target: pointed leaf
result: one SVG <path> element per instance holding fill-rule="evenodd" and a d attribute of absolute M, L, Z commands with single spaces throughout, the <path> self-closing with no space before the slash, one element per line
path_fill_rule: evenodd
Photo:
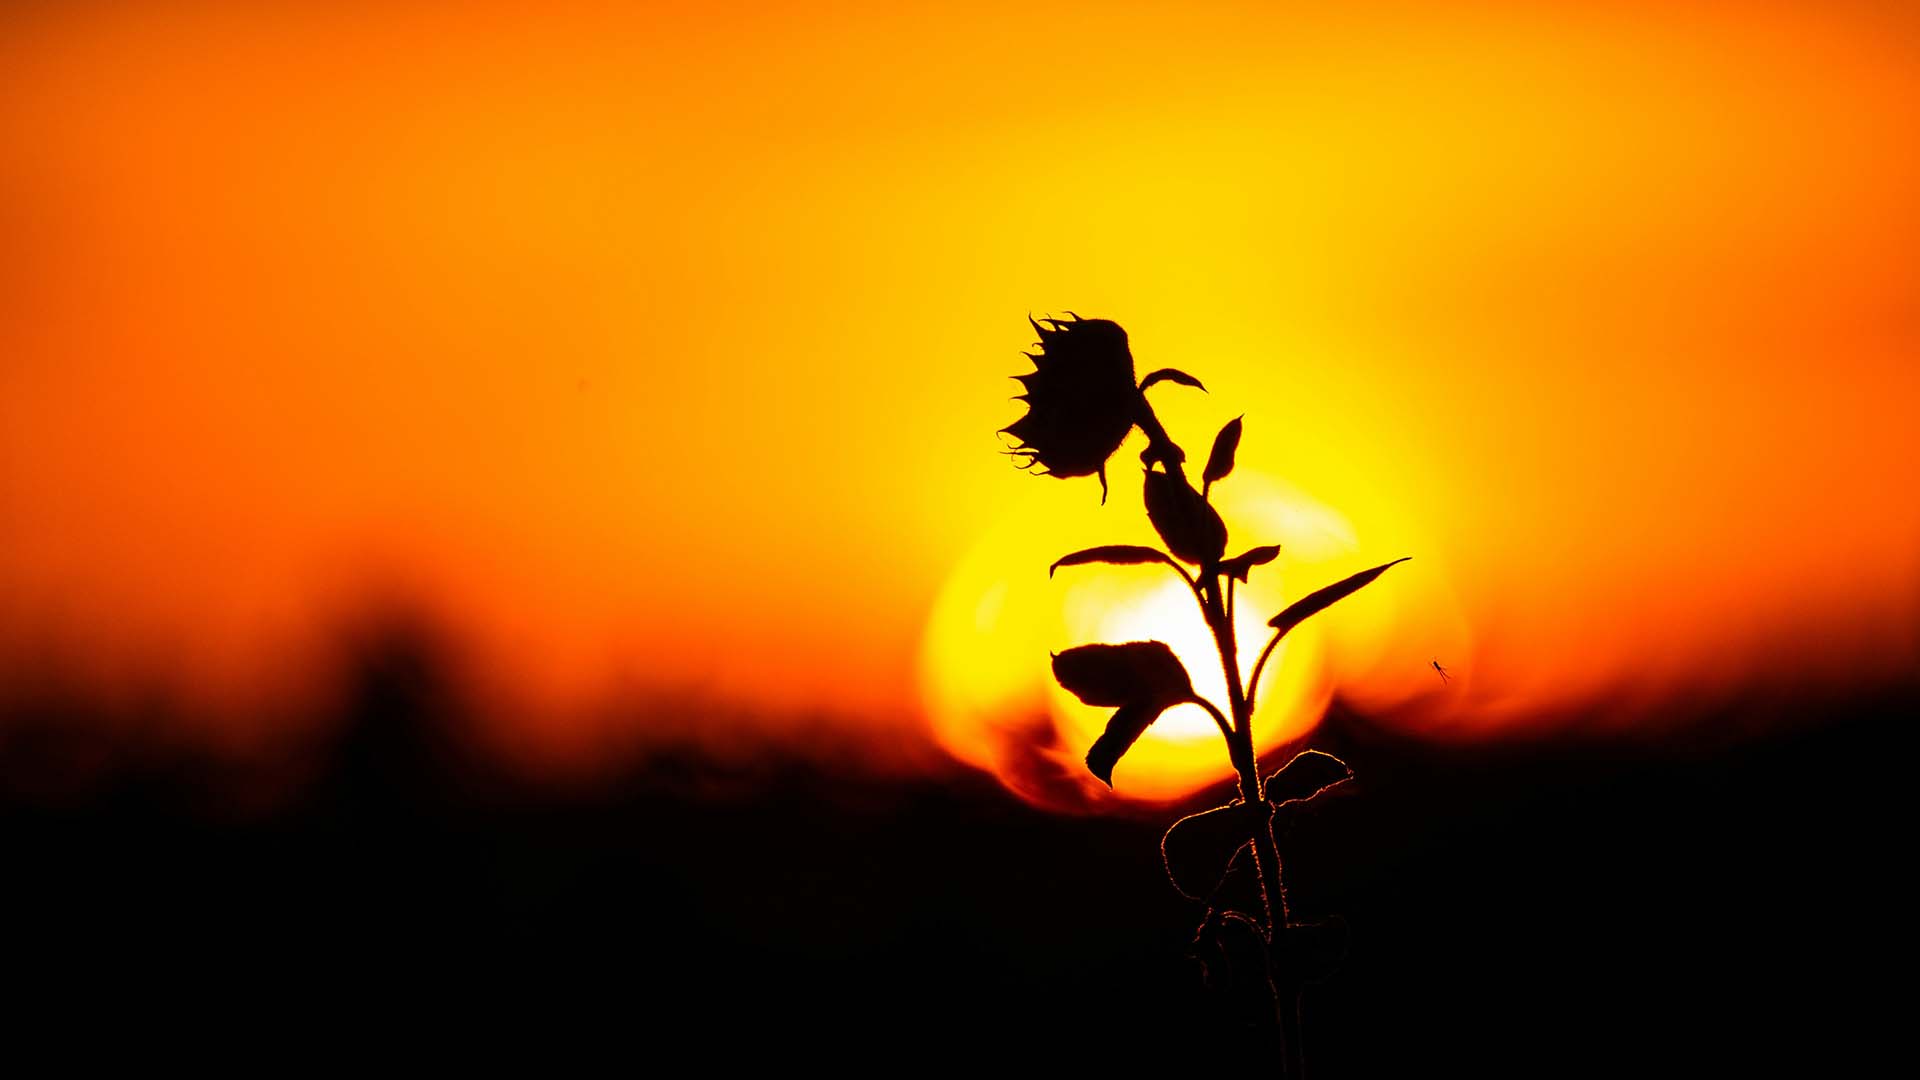
<path fill-rule="evenodd" d="M 1170 552 L 1184 561 L 1201 567 L 1217 561 L 1223 554 L 1227 540 L 1227 530 L 1220 516 L 1190 484 L 1182 473 L 1148 470 L 1145 475 L 1144 501 L 1149 518 Z"/>
<path fill-rule="evenodd" d="M 1049 569 L 1049 578 L 1060 567 L 1097 563 L 1128 565 L 1159 562 L 1177 566 L 1168 555 L 1156 549 L 1139 545 L 1105 545 L 1081 550 L 1060 558 Z"/>
<path fill-rule="evenodd" d="M 1267 545 L 1248 550 L 1237 556 L 1221 561 L 1220 566 L 1221 571 L 1230 575 L 1243 584 L 1247 582 L 1251 568 L 1271 562 L 1277 557 L 1281 549 L 1279 545 Z"/>
<path fill-rule="evenodd" d="M 1158 702 L 1163 708 L 1193 696 L 1190 680 L 1180 661 L 1166 644 L 1156 641 L 1117 644 L 1092 644 L 1069 649 L 1053 657 L 1052 668 L 1056 681 L 1088 705 L 1121 707 L 1135 702 Z"/>
<path fill-rule="evenodd" d="M 1301 598 L 1270 620 L 1269 624 L 1284 634 L 1296 625 L 1375 580 L 1387 569 L 1411 557 L 1403 557 L 1385 564 L 1363 571 Z"/>
<path fill-rule="evenodd" d="M 1149 374 L 1139 383 L 1139 388 L 1142 392 L 1159 382 L 1166 381 L 1206 391 L 1200 380 L 1177 369 L 1163 368 Z"/>
<path fill-rule="evenodd" d="M 1089 770 L 1105 784 L 1112 787 L 1112 772 L 1118 761 L 1152 722 L 1158 718 L 1170 704 L 1143 699 L 1123 706 L 1114 713 L 1102 734 L 1089 749 L 1085 762 Z"/>
<path fill-rule="evenodd" d="M 1264 788 L 1266 799 L 1276 807 L 1309 799 L 1332 787 L 1352 779 L 1352 770 L 1337 757 L 1317 750 L 1307 750 L 1297 755 L 1267 779 Z"/>
<path fill-rule="evenodd" d="M 1212 483 L 1227 477 L 1233 470 L 1237 449 L 1242 433 L 1242 418 L 1236 418 L 1226 424 L 1216 436 L 1203 475 L 1203 493 L 1209 490 Z"/>
<path fill-rule="evenodd" d="M 1174 823 L 1164 835 L 1161 846 L 1164 866 L 1175 889 L 1189 899 L 1207 901 L 1218 888 L 1236 852 L 1252 843 L 1257 822 L 1245 803 L 1237 802 L 1182 818 Z"/>
<path fill-rule="evenodd" d="M 1178 659 L 1163 642 L 1083 645 L 1054 656 L 1053 672 L 1058 682 L 1088 705 L 1118 706 L 1105 730 L 1090 749 L 1085 762 L 1092 773 L 1110 786 L 1113 766 L 1154 720 L 1172 705 L 1193 699 L 1190 678 Z"/>

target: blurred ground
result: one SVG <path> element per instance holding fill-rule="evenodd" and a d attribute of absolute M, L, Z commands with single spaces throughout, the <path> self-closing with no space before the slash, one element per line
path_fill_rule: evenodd
<path fill-rule="evenodd" d="M 296 798 L 247 808 L 245 779 L 188 756 L 118 759 L 53 705 L 17 709 L 0 727 L 0 820 L 8 978 L 28 1003 L 9 1024 L 16 1036 L 79 1028 L 101 1036 L 73 1048 L 153 1053 L 143 1030 L 202 1055 L 408 1049 L 436 1060 L 490 1058 L 511 1044 L 553 1062 L 589 1052 L 613 1068 L 649 1071 L 670 1059 L 709 1067 L 821 1065 L 854 1075 L 1049 1061 L 1133 1071 L 1157 1061 L 1198 1069 L 1231 1061 L 1251 1044 L 1211 1006 L 1183 949 L 1199 912 L 1169 889 L 1157 863 L 1162 820 L 1071 819 L 1037 812 L 969 773 L 915 780 L 835 773 L 789 757 L 726 765 L 689 752 L 658 755 L 592 791 L 535 788 L 497 773 L 466 749 L 429 662 L 403 653 L 369 659 L 338 737 L 320 751 Z M 1852 1071 L 1892 1045 L 1906 1009 L 1881 988 L 1907 971 L 1904 890 L 1895 889 L 1903 768 L 1890 733 L 1920 698 L 1905 691 L 1801 707 L 1803 722 L 1737 742 L 1556 740 L 1434 747 L 1337 713 L 1314 741 L 1351 761 L 1360 779 L 1315 804 L 1282 841 L 1296 913 L 1344 915 L 1354 931 L 1348 963 L 1306 999 L 1313 1076 L 1560 1074 L 1598 1069 L 1646 1075 Z"/>

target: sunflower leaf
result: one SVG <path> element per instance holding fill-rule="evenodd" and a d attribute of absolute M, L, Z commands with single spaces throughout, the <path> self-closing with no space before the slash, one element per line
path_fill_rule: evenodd
<path fill-rule="evenodd" d="M 1129 565 L 1159 562 L 1177 566 L 1167 554 L 1157 549 L 1138 545 L 1104 545 L 1081 550 L 1062 557 L 1049 566 L 1049 578 L 1060 567 L 1097 563 L 1120 565 Z"/>
<path fill-rule="evenodd" d="M 1205 566 L 1219 561 L 1227 541 L 1227 530 L 1219 514 L 1188 482 L 1183 473 L 1148 470 L 1145 475 L 1144 502 L 1150 520 L 1172 554 L 1195 566 Z"/>
<path fill-rule="evenodd" d="M 1147 702 L 1134 702 L 1123 706 L 1114 712 L 1105 730 L 1089 749 L 1085 761 L 1088 769 L 1106 785 L 1112 787 L 1112 772 L 1118 761 L 1155 719 L 1165 710 L 1165 706 Z"/>
<path fill-rule="evenodd" d="M 1203 475 L 1203 494 L 1209 493 L 1211 484 L 1227 477 L 1234 468 L 1237 449 L 1242 434 L 1243 418 L 1236 418 L 1225 425 L 1216 436 Z"/>
<path fill-rule="evenodd" d="M 1387 569 L 1411 557 L 1403 557 L 1385 564 L 1363 571 L 1307 595 L 1289 606 L 1269 621 L 1269 625 L 1277 630 L 1283 635 L 1296 625 L 1375 580 Z"/>
<path fill-rule="evenodd" d="M 1330 788 L 1352 779 L 1353 773 L 1348 765 L 1335 756 L 1316 750 L 1308 750 L 1298 754 L 1265 780 L 1264 790 L 1267 801 L 1277 807 L 1311 799 Z"/>
<path fill-rule="evenodd" d="M 1088 705 L 1120 706 L 1136 700 L 1156 700 L 1170 704 L 1190 698 L 1193 693 L 1188 675 L 1178 658 L 1166 644 L 1156 641 L 1139 641 L 1120 644 L 1090 644 L 1066 650 L 1054 656 L 1051 664 L 1056 681 Z"/>
<path fill-rule="evenodd" d="M 1054 656 L 1052 666 L 1056 681 L 1086 704 L 1117 707 L 1104 732 L 1088 751 L 1086 763 L 1090 771 L 1110 786 L 1113 767 L 1152 722 L 1171 706 L 1194 698 L 1188 672 L 1167 645 L 1153 640 L 1118 644 L 1098 644 L 1076 647 Z"/>
<path fill-rule="evenodd" d="M 1171 382 L 1190 387 L 1206 392 L 1206 388 L 1197 378 L 1177 369 L 1163 368 L 1149 374 L 1139 383 L 1139 390 L 1143 392 L 1152 386 L 1163 381 Z"/>
<path fill-rule="evenodd" d="M 1266 545 L 1251 549 L 1239 555 L 1221 561 L 1220 568 L 1222 572 L 1228 574 L 1243 584 L 1247 582 L 1252 567 L 1272 562 L 1278 555 L 1281 549 L 1279 545 Z"/>
<path fill-rule="evenodd" d="M 1189 899 L 1206 901 L 1216 892 L 1237 852 L 1253 842 L 1258 821 L 1245 803 L 1235 803 L 1188 816 L 1176 821 L 1163 836 L 1161 847 L 1164 867 L 1175 889 Z"/>

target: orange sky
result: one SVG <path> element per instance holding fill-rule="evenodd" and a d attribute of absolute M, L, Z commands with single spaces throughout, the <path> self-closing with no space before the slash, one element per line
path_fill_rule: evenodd
<path fill-rule="evenodd" d="M 1439 714 L 1451 724 L 1498 724 L 1560 701 L 1725 690 L 1756 677 L 1859 681 L 1911 667 L 1920 594 L 1920 501 L 1911 494 L 1920 423 L 1920 33 L 1898 5 L 1376 6 L 1332 15 L 1305 5 L 787 5 L 10 5 L 0 23 L 0 657 L 78 666 L 101 691 L 156 678 L 230 705 L 298 685 L 325 637 L 376 593 L 419 597 L 460 629 L 502 692 L 552 719 L 623 688 L 657 688 L 910 730 L 972 661 L 930 653 L 929 620 L 970 557 L 1043 578 L 1047 552 L 1144 536 L 1135 491 L 1021 477 L 996 452 L 1033 312 L 1072 310 L 1122 321 L 1144 366 L 1193 370 L 1214 392 L 1155 391 L 1164 419 L 1192 453 L 1231 415 L 1248 414 L 1241 465 L 1338 516 L 1338 542 L 1274 581 L 1287 592 L 1405 553 L 1416 560 L 1326 638 L 1323 665 L 1341 691 L 1401 703 L 1435 654 L 1467 676 Z M 1034 551 L 991 539 L 1031 512 Z"/>

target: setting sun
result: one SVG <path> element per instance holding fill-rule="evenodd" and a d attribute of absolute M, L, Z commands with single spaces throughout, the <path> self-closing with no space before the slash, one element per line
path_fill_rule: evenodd
<path fill-rule="evenodd" d="M 1048 654 L 1085 643 L 1158 639 L 1169 643 L 1191 673 L 1197 693 L 1224 708 L 1227 698 L 1217 652 L 1189 589 L 1165 566 L 1045 568 L 1066 551 L 1106 540 L 1153 540 L 1140 518 L 1138 485 L 1117 480 L 1104 507 L 1092 483 L 1036 485 L 990 526 L 945 584 L 928 624 L 922 662 L 926 706 L 941 744 L 964 760 L 994 771 L 1022 795 L 1046 805 L 1078 806 L 1111 798 L 1166 802 L 1231 778 L 1214 722 L 1197 706 L 1177 706 L 1156 722 L 1117 770 L 1111 795 L 1080 763 L 1105 721 L 1104 711 L 1086 706 L 1055 684 L 1048 671 Z M 1395 700 L 1418 695 L 1433 680 L 1417 650 L 1433 643 L 1461 644 L 1429 610 L 1440 570 L 1437 561 L 1406 573 L 1415 602 L 1381 593 L 1354 598 L 1347 607 L 1289 635 L 1265 668 L 1258 691 L 1257 743 L 1264 750 L 1284 745 L 1309 732 L 1344 673 L 1397 668 L 1372 681 L 1371 692 Z M 1237 547 L 1278 543 L 1283 553 L 1237 589 L 1234 621 L 1242 676 L 1247 678 L 1270 635 L 1266 620 L 1291 601 L 1368 563 L 1346 519 L 1308 496 L 1257 474 L 1237 474 L 1213 493 L 1234 526 Z"/>

